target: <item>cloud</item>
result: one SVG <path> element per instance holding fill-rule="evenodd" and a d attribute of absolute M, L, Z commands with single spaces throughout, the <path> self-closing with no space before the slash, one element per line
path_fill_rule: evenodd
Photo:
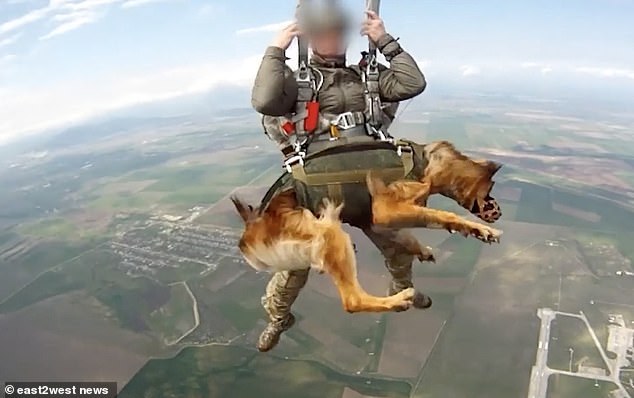
<path fill-rule="evenodd" d="M 552 66 L 548 64 L 540 62 L 525 62 L 520 64 L 520 67 L 526 69 L 535 69 L 539 70 L 542 75 L 546 75 L 550 73 L 554 70 Z"/>
<path fill-rule="evenodd" d="M 524 62 L 520 64 L 521 69 L 522 68 L 537 68 L 542 67 L 543 64 L 538 62 Z"/>
<path fill-rule="evenodd" d="M 123 8 L 129 8 L 136 7 L 153 3 L 166 2 L 171 1 L 175 1 L 173 0 L 127 0 L 120 6 Z"/>
<path fill-rule="evenodd" d="M 3 34 L 14 31 L 28 25 L 41 20 L 47 16 L 50 11 L 50 6 L 33 10 L 21 16 L 5 22 L 0 25 L 0 34 Z"/>
<path fill-rule="evenodd" d="M 98 19 L 98 14 L 91 11 L 80 11 L 67 14 L 56 15 L 53 19 L 62 23 L 48 33 L 40 37 L 40 40 L 46 40 L 59 35 L 75 30 L 82 26 L 92 23 Z"/>
<path fill-rule="evenodd" d="M 158 2 L 177 1 L 182 0 L 49 0 L 48 6 L 37 8 L 30 11 L 23 15 L 0 24 L 0 35 L 15 31 L 37 22 L 47 20 L 56 25 L 53 29 L 46 34 L 39 38 L 45 40 L 75 30 L 80 27 L 97 21 L 105 14 L 109 7 L 116 4 L 120 4 L 122 8 L 131 8 L 150 4 Z"/>
<path fill-rule="evenodd" d="M 9 36 L 3 39 L 0 39 L 0 48 L 8 46 L 16 42 L 22 35 L 21 33 L 18 33 L 11 36 Z"/>
<path fill-rule="evenodd" d="M 11 62 L 17 58 L 17 55 L 13 54 L 5 54 L 7 55 L 0 56 L 0 66 L 6 65 L 7 64 Z"/>
<path fill-rule="evenodd" d="M 605 67 L 578 67 L 573 70 L 579 73 L 592 75 L 596 77 L 603 78 L 621 78 L 634 79 L 634 69 L 628 69 Z"/>
<path fill-rule="evenodd" d="M 463 77 L 467 77 L 477 75 L 479 75 L 481 72 L 480 68 L 476 66 L 472 65 L 462 65 L 460 69 Z"/>
<path fill-rule="evenodd" d="M 276 32 L 280 31 L 293 22 L 291 19 L 286 21 L 269 24 L 237 30 L 235 33 L 238 35 L 246 35 L 255 33 L 270 32 Z"/>
<path fill-rule="evenodd" d="M 24 135 L 66 125 L 91 118 L 110 111 L 135 105 L 169 99 L 191 94 L 204 93 L 216 87 L 224 85 L 235 85 L 247 88 L 251 85 L 262 56 L 259 54 L 238 60 L 216 61 L 192 65 L 185 65 L 166 68 L 153 73 L 122 75 L 113 75 L 107 78 L 70 82 L 57 82 L 34 91 L 26 88 L 21 90 L 0 89 L 0 101 L 3 105 L 0 109 L 0 142 Z"/>

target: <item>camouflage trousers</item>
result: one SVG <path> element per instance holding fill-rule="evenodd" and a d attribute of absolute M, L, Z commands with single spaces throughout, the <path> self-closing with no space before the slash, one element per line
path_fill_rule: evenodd
<path fill-rule="evenodd" d="M 396 292 L 413 287 L 412 276 L 412 267 L 414 256 L 408 253 L 399 242 L 398 236 L 409 232 L 397 230 L 386 230 L 364 229 L 363 231 L 384 256 L 386 267 L 392 277 L 390 290 Z M 283 323 L 288 319 L 292 306 L 308 279 L 309 269 L 286 271 L 275 273 L 267 285 L 265 294 L 262 298 L 262 304 L 271 322 Z"/>

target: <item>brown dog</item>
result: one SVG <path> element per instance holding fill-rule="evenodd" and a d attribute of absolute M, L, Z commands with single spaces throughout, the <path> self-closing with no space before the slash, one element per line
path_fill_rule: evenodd
<path fill-rule="evenodd" d="M 257 211 L 233 196 L 232 201 L 247 226 L 240 241 L 240 249 L 248 263 L 256 269 L 274 272 L 312 267 L 331 276 L 339 291 L 344 309 L 350 312 L 376 312 L 405 310 L 411 306 L 415 289 L 407 289 L 389 297 L 379 297 L 368 294 L 360 285 L 357 278 L 356 262 L 353 245 L 349 236 L 342 228 L 340 217 L 343 204 L 337 206 L 326 199 L 318 218 L 309 210 L 299 206 L 293 190 L 287 190 L 275 196 L 263 211 Z M 392 229 L 423 227 L 444 229 L 475 237 L 487 243 L 498 242 L 502 232 L 482 224 L 464 219 L 453 213 L 425 207 L 428 197 L 433 194 L 441 194 L 451 198 L 489 223 L 497 220 L 501 214 L 494 199 L 489 196 L 493 184 L 492 177 L 501 166 L 492 162 L 472 160 L 460 153 L 449 142 L 443 141 L 418 147 L 428 162 L 420 181 L 399 180 L 388 185 L 370 173 L 367 177 L 367 187 L 372 199 L 372 225 Z M 404 247 L 422 260 L 432 260 L 433 256 L 428 248 L 421 246 L 413 236 L 404 233 L 399 235 Z"/>

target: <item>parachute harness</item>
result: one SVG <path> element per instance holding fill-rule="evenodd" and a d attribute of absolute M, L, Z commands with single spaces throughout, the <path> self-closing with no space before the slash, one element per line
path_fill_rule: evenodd
<path fill-rule="evenodd" d="M 365 69 L 362 73 L 362 78 L 366 87 L 365 93 L 366 101 L 367 124 L 369 134 L 382 141 L 392 141 L 392 138 L 381 130 L 383 117 L 379 86 L 379 66 L 377 58 L 377 49 L 375 44 L 370 39 L 368 52 L 363 54 L 365 56 L 361 63 L 365 64 Z M 366 9 L 373 12 L 378 13 L 380 5 L 380 0 L 366 0 Z"/>
<path fill-rule="evenodd" d="M 304 37 L 298 37 L 298 68 L 295 74 L 298 92 L 295 114 L 282 125 L 282 129 L 289 136 L 295 135 L 295 141 L 285 153 L 284 167 L 290 174 L 299 167 L 303 168 L 308 147 L 316 136 L 326 131 L 317 131 L 320 124 L 320 112 L 318 98 L 318 94 L 324 82 L 323 74 L 317 69 L 309 65 L 308 43 Z M 360 66 L 361 77 L 365 87 L 364 93 L 366 105 L 365 116 L 366 133 L 380 142 L 395 144 L 399 156 L 408 151 L 409 147 L 402 145 L 396 145 L 395 140 L 383 129 L 383 110 L 380 95 L 379 81 L 380 73 L 376 45 L 370 39 L 368 51 L 362 53 L 363 57 Z M 366 9 L 378 14 L 380 6 L 380 0 L 366 0 Z M 336 125 L 331 122 L 330 129 L 332 140 L 338 139 Z M 302 0 L 298 0 L 298 10 L 302 4 Z"/>

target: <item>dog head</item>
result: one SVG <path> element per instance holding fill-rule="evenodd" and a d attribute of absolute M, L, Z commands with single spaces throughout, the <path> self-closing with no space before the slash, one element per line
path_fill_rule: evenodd
<path fill-rule="evenodd" d="M 499 219 L 502 213 L 497 202 L 490 194 L 494 182 L 492 178 L 502 166 L 494 162 L 486 160 L 473 160 L 459 152 L 452 144 L 446 141 L 439 141 L 425 145 L 423 151 L 427 164 L 424 173 L 424 181 L 431 183 L 431 193 L 438 193 L 451 198 L 475 215 L 485 221 L 491 223 Z"/>

